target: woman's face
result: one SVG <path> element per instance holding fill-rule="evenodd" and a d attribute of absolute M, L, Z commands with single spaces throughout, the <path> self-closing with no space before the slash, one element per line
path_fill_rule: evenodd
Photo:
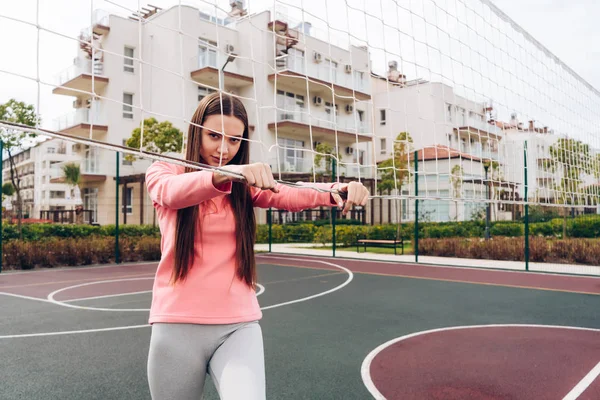
<path fill-rule="evenodd" d="M 202 129 L 201 148 L 201 155 L 203 160 L 210 166 L 220 166 L 228 164 L 236 155 L 240 148 L 244 131 L 244 125 L 242 121 L 234 116 L 210 115 L 205 119 L 204 126 L 206 129 Z M 224 132 L 226 136 L 221 134 L 216 132 Z"/>

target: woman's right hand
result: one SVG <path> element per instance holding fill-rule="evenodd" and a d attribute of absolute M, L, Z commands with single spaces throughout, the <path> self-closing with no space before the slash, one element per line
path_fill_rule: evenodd
<path fill-rule="evenodd" d="M 254 187 L 271 190 L 277 194 L 279 191 L 270 166 L 265 163 L 251 163 L 253 164 L 233 165 L 226 165 L 219 168 L 221 169 L 236 173 L 243 176 L 247 184 Z M 236 178 L 226 175 L 220 174 L 219 171 L 214 171 L 213 176 L 213 185 L 220 185 L 229 181 L 237 181 Z"/>

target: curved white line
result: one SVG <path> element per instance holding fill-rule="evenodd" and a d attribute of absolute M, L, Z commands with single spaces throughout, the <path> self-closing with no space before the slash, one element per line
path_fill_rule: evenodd
<path fill-rule="evenodd" d="M 47 300 L 57 305 L 66 307 L 71 308 L 92 311 L 126 312 L 131 312 L 148 311 L 150 310 L 146 308 L 142 309 L 126 309 L 108 308 L 92 307 L 76 305 L 56 300 L 54 298 L 58 293 L 80 287 L 88 286 L 98 284 L 130 281 L 141 280 L 154 279 L 154 276 L 150 277 L 132 278 L 121 279 L 117 279 L 101 281 L 97 281 L 80 284 L 66 287 L 59 289 L 51 293 L 47 296 Z"/>
<path fill-rule="evenodd" d="M 150 327 L 150 324 L 146 324 L 142 325 L 138 325 L 104 328 L 83 330 L 71 331 L 45 332 L 40 333 L 8 335 L 0 336 L 0 339 L 22 338 L 31 337 L 50 336 L 72 334 L 86 333 L 101 332 Z M 349 277 L 344 283 L 334 288 L 324 292 L 299 299 L 265 307 L 262 307 L 261 310 L 265 310 L 295 303 L 306 301 L 331 293 L 344 287 L 353 279 L 353 275 L 351 271 L 341 266 L 335 264 L 322 261 L 315 260 L 293 259 L 295 260 L 317 262 L 330 265 L 340 269 L 348 273 Z M 67 287 L 56 291 L 47 296 L 49 301 L 55 304 L 75 308 L 79 308 L 81 306 L 73 307 L 73 305 L 54 300 L 54 296 L 58 293 L 67 289 Z M 78 287 L 101 282 L 93 282 L 84 284 L 72 286 L 71 288 Z M 261 288 L 260 295 L 264 292 L 265 288 L 261 285 L 257 285 Z M 147 278 L 130 278 L 126 280 L 149 279 Z M 121 281 L 123 280 L 113 280 L 109 281 L 101 281 L 105 283 L 108 282 Z M 110 311 L 114 311 L 117 309 L 103 309 Z M 47 300 L 39 299 L 45 301 Z"/>
<path fill-rule="evenodd" d="M 259 290 L 256 294 L 257 297 L 264 293 L 265 289 L 266 288 L 262 285 L 257 283 L 258 288 L 259 286 Z"/>
<path fill-rule="evenodd" d="M 483 328 L 504 327 L 518 327 L 551 328 L 577 330 L 600 332 L 600 329 L 567 326 L 549 325 L 521 324 L 491 324 L 487 325 L 460 326 L 441 328 L 417 332 L 393 339 L 380 345 L 369 353 L 363 361 L 361 368 L 361 376 L 364 384 L 375 400 L 387 400 L 378 390 L 371 379 L 370 371 L 370 367 L 373 360 L 378 354 L 386 348 L 398 342 L 418 336 L 439 332 L 458 330 Z"/>
<path fill-rule="evenodd" d="M 301 302 L 309 300 L 329 294 L 341 289 L 347 285 L 352 281 L 354 276 L 352 272 L 348 269 L 339 265 L 323 261 L 317 260 L 309 260 L 298 258 L 293 258 L 285 257 L 286 260 L 292 260 L 305 261 L 318 262 L 324 264 L 329 265 L 342 270 L 348 274 L 348 279 L 341 284 L 331 289 L 324 292 L 309 296 L 303 298 L 282 303 L 264 307 L 261 308 L 261 310 L 266 310 L 287 305 Z M 271 258 L 278 258 L 276 257 L 268 257 Z"/>

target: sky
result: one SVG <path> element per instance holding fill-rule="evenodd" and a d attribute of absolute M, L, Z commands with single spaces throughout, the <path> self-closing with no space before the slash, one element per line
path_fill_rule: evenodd
<path fill-rule="evenodd" d="M 595 0 L 491 0 L 501 10 L 596 90 L 590 89 L 520 34 L 509 24 L 492 13 L 482 0 L 327 0 L 325 9 L 322 0 L 283 1 L 251 0 L 246 2 L 252 12 L 275 6 L 277 11 L 293 18 L 312 21 L 314 34 L 331 39 L 332 43 L 368 44 L 372 48 L 371 57 L 374 72 L 384 74 L 388 60 L 399 60 L 400 67 L 409 80 L 419 78 L 448 83 L 458 93 L 478 101 L 493 101 L 503 119 L 515 111 L 524 119 L 532 118 L 561 131 L 573 134 L 593 135 L 592 145 L 600 148 L 600 45 L 600 25 L 596 22 L 600 11 L 600 3 Z M 127 16 L 140 4 L 144 6 L 146 2 L 135 0 L 98 0 L 82 1 L 60 0 L 39 0 L 39 12 L 35 13 L 38 0 L 1 1 L 0 4 L 0 103 L 12 98 L 37 104 L 38 86 L 35 80 L 39 72 L 40 80 L 48 84 L 39 84 L 40 106 L 44 127 L 52 128 L 54 119 L 71 111 L 73 98 L 50 94 L 58 73 L 71 65 L 76 54 L 76 42 L 68 38 L 77 36 L 80 30 L 90 25 L 91 10 L 97 8 Z M 152 0 L 151 4 L 165 8 L 180 3 L 176 0 Z M 188 0 L 183 2 L 211 11 L 210 2 Z M 228 1 L 216 0 L 223 10 L 229 9 Z M 37 19 L 43 29 L 39 29 L 39 63 L 37 58 L 38 38 Z M 16 18 L 30 23 L 17 22 L 9 18 Z M 330 30 L 322 19 L 329 21 Z"/>

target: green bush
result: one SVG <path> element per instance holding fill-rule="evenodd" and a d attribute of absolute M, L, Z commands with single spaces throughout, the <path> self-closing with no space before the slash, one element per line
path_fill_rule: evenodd
<path fill-rule="evenodd" d="M 595 238 L 600 237 L 600 218 L 593 216 L 582 216 L 570 221 L 570 236 L 577 238 Z"/>
<path fill-rule="evenodd" d="M 115 236 L 115 225 L 95 226 L 90 225 L 52 224 L 24 224 L 22 227 L 23 240 L 30 241 L 34 241 L 45 240 L 52 237 L 57 238 L 80 238 L 94 236 L 112 237 Z M 146 225 L 119 225 L 119 235 L 125 237 L 140 237 L 145 236 L 160 237 L 160 230 L 158 226 Z M 4 223 L 3 226 L 2 238 L 4 242 L 12 240 L 18 239 L 18 229 L 16 224 L 8 224 Z"/>
<path fill-rule="evenodd" d="M 321 226 L 323 227 L 319 227 L 315 233 L 313 242 L 316 243 L 321 243 L 319 244 L 325 245 L 332 242 L 332 228 L 328 226 Z"/>
<path fill-rule="evenodd" d="M 313 242 L 314 234 L 317 229 L 318 228 L 311 224 L 302 224 L 300 225 L 283 225 L 283 228 L 286 242 L 305 243 L 309 243 Z"/>
<path fill-rule="evenodd" d="M 518 237 L 524 235 L 524 224 L 518 223 L 497 223 L 491 226 L 490 232 L 492 236 Z"/>
<path fill-rule="evenodd" d="M 285 233 L 282 225 L 272 225 L 271 233 L 272 235 L 272 243 L 283 243 L 285 239 Z M 256 243 L 268 243 L 269 236 L 269 229 L 268 225 L 257 225 L 257 236 Z"/>

